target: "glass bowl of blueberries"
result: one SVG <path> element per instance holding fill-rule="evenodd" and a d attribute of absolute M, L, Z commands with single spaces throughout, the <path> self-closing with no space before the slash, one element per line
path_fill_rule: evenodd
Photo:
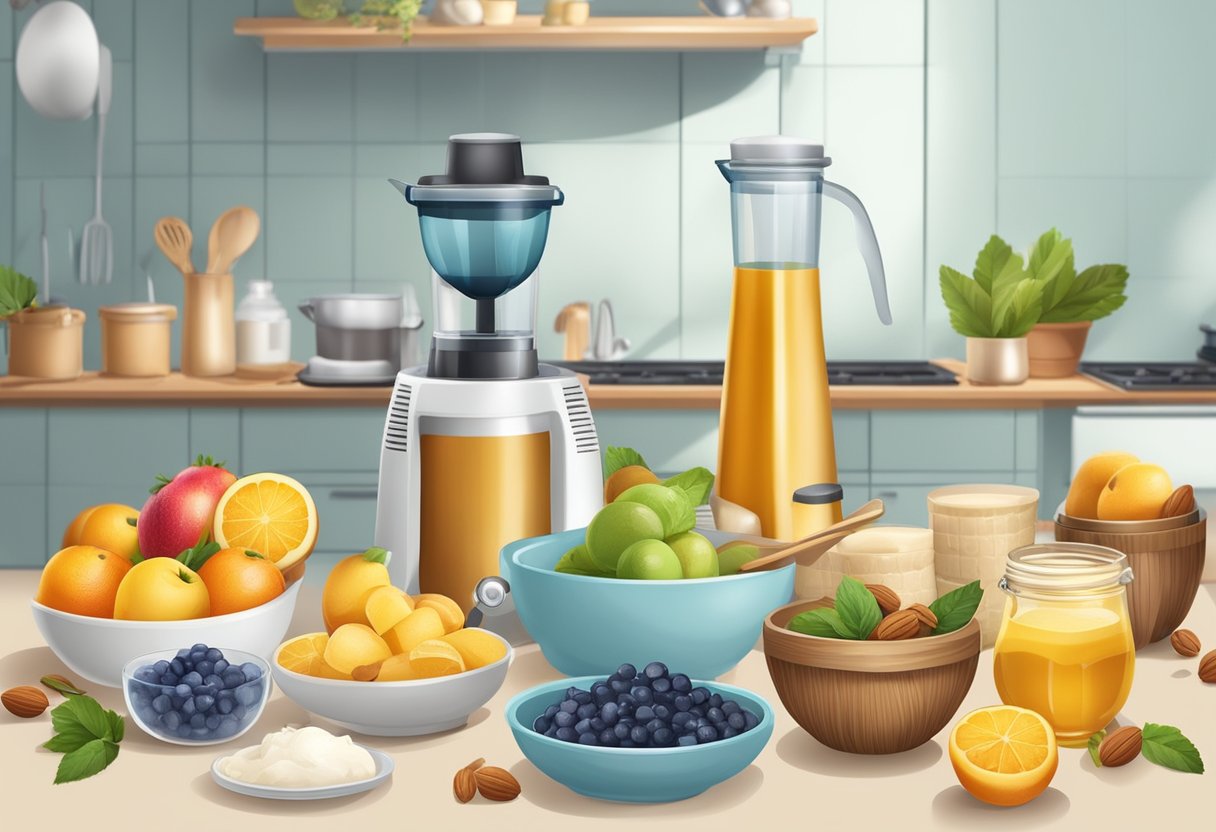
<path fill-rule="evenodd" d="M 774 715 L 769 703 L 755 693 L 731 685 L 693 680 L 683 673 L 671 673 L 663 662 L 651 662 L 640 669 L 627 663 L 606 677 L 590 676 L 564 679 L 539 685 L 514 697 L 507 705 L 506 718 L 523 754 L 546 775 L 582 795 L 615 802 L 656 803 L 687 799 L 744 771 L 761 752 L 773 733 Z"/>
<path fill-rule="evenodd" d="M 123 669 L 123 691 L 128 711 L 142 730 L 163 741 L 184 745 L 211 745 L 227 742 L 245 733 L 259 718 L 271 692 L 271 680 L 267 663 L 255 655 L 231 649 L 223 650 L 200 643 L 175 651 L 161 651 L 134 658 Z"/>

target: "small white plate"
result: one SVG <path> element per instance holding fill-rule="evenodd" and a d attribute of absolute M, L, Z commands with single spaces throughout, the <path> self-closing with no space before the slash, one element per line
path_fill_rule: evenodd
<path fill-rule="evenodd" d="M 290 788 L 250 784 L 232 779 L 219 772 L 218 767 L 220 760 L 231 755 L 223 755 L 216 758 L 211 767 L 212 778 L 221 787 L 243 795 L 268 799 L 285 800 L 316 800 L 348 796 L 370 791 L 389 779 L 395 768 L 394 760 L 386 754 L 375 749 L 360 746 L 372 756 L 376 766 L 376 774 L 369 779 L 333 786 L 301 788 Z"/>

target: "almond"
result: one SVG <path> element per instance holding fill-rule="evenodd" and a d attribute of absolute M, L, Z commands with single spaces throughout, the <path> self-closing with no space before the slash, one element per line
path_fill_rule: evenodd
<path fill-rule="evenodd" d="M 371 664 L 363 665 L 355 667 L 351 673 L 352 680 L 363 682 L 367 682 L 374 681 L 379 674 L 383 662 L 376 662 Z"/>
<path fill-rule="evenodd" d="M 896 592 L 885 585 L 873 584 L 866 584 L 865 588 L 874 596 L 883 615 L 887 616 L 899 610 L 902 605 L 901 600 Z"/>
<path fill-rule="evenodd" d="M 1117 729 L 1102 739 L 1099 748 L 1099 759 L 1103 767 L 1117 767 L 1129 763 L 1140 755 L 1142 746 L 1142 733 L 1140 728 L 1133 726 L 1125 726 Z"/>
<path fill-rule="evenodd" d="M 1163 506 L 1160 514 L 1160 518 L 1166 518 L 1184 515 L 1194 510 L 1195 501 L 1193 487 L 1189 485 L 1182 485 L 1177 488 L 1167 499 Z"/>
<path fill-rule="evenodd" d="M 49 707 L 49 702 L 45 694 L 38 688 L 31 686 L 19 686 L 6 691 L 0 695 L 0 700 L 5 708 L 14 715 L 21 718 L 33 718 L 42 714 Z"/>
<path fill-rule="evenodd" d="M 1210 684 L 1216 684 L 1216 650 L 1212 650 L 1205 654 L 1200 661 L 1198 675 L 1202 682 Z"/>
<path fill-rule="evenodd" d="M 454 777 L 453 789 L 456 799 L 461 803 L 468 803 L 477 794 L 477 784 L 474 770 L 466 768 L 459 769 Z"/>
<path fill-rule="evenodd" d="M 477 788 L 481 795 L 489 800 L 502 802 L 514 800 L 521 792 L 520 785 L 514 776 L 504 769 L 493 766 L 484 766 L 473 771 Z"/>
<path fill-rule="evenodd" d="M 936 614 L 927 606 L 919 603 L 915 603 L 906 608 L 910 611 L 916 614 L 920 627 L 918 636 L 928 636 L 938 625 L 938 620 Z"/>
<path fill-rule="evenodd" d="M 1185 657 L 1193 657 L 1199 654 L 1202 646 L 1200 641 L 1193 631 L 1186 629 L 1179 629 L 1172 634 L 1170 638 L 1171 645 L 1178 654 Z"/>
<path fill-rule="evenodd" d="M 902 640 L 914 638 L 918 635 L 921 624 L 917 613 L 911 610 L 897 610 L 884 618 L 875 629 L 872 636 L 878 640 Z"/>

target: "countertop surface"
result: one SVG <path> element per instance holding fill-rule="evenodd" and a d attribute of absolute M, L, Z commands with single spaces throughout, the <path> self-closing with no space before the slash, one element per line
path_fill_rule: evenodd
<path fill-rule="evenodd" d="M 292 406 L 386 406 L 392 390 L 388 387 L 319 387 L 300 384 L 294 375 L 303 365 L 295 364 L 259 378 L 240 377 L 193 378 L 174 373 L 167 377 L 147 379 L 108 377 L 89 371 L 76 380 L 56 382 L 0 375 L 0 407 L 112 406 L 259 407 Z M 974 386 L 961 377 L 963 362 L 945 359 L 934 362 L 960 375 L 959 385 L 929 386 L 837 386 L 830 389 L 834 409 L 1033 409 L 1087 405 L 1182 404 L 1216 404 L 1216 391 L 1126 392 L 1081 375 L 1060 379 L 1031 379 L 1018 386 Z M 590 404 L 597 409 L 718 409 L 721 399 L 720 386 L 588 385 Z"/>
<path fill-rule="evenodd" d="M 37 747 L 51 735 L 49 715 L 22 721 L 0 710 L 0 769 L 5 773 L 6 825 L 13 829 L 331 829 L 339 823 L 348 829 L 491 829 L 569 830 L 573 828 L 689 828 L 694 824 L 703 829 L 790 828 L 805 818 L 817 828 L 927 830 L 1148 829 L 1199 821 L 1210 811 L 1216 752 L 1216 687 L 1197 681 L 1197 659 L 1182 659 L 1163 641 L 1138 653 L 1135 684 L 1120 723 L 1162 722 L 1179 726 L 1205 756 L 1209 772 L 1201 776 L 1164 770 L 1141 759 L 1121 769 L 1096 769 L 1084 750 L 1061 749 L 1059 768 L 1051 788 L 1032 803 L 1015 809 L 998 809 L 975 801 L 957 783 L 945 751 L 949 728 L 920 748 L 898 755 L 869 758 L 826 749 L 796 726 L 782 709 L 769 680 L 762 653 L 754 652 L 721 681 L 749 688 L 769 699 L 778 715 L 774 735 L 758 759 L 739 776 L 687 801 L 657 806 L 619 805 L 584 798 L 549 780 L 521 756 L 501 715 L 507 699 L 522 689 L 558 676 L 533 645 L 519 650 L 503 690 L 463 728 L 433 737 L 405 739 L 355 738 L 392 755 L 398 765 L 391 783 L 365 795 L 318 802 L 284 803 L 234 795 L 214 785 L 207 770 L 215 756 L 258 742 L 263 734 L 289 724 L 315 724 L 340 732 L 336 727 L 310 715 L 275 691 L 260 722 L 244 737 L 226 745 L 195 750 L 160 743 L 130 723 L 117 760 L 106 770 L 88 781 L 52 786 L 58 756 Z M 0 688 L 33 683 L 44 673 L 67 672 L 40 639 L 27 608 L 38 577 L 34 571 L 0 572 L 0 608 L 6 625 L 0 636 Z M 512 771 L 522 785 L 522 796 L 509 804 L 457 804 L 450 791 L 454 772 L 478 756 Z M 1186 623 L 1209 647 L 1216 642 L 1216 586 L 1204 585 Z M 975 682 L 960 712 L 998 702 L 992 679 L 991 651 L 983 652 Z M 304 586 L 291 634 L 319 629 L 319 588 Z M 120 691 L 85 685 L 106 707 L 125 712 Z"/>

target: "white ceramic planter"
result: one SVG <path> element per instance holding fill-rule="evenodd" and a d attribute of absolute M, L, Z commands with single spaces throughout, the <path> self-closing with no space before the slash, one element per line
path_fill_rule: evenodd
<path fill-rule="evenodd" d="M 972 384 L 999 385 L 1015 385 L 1023 383 L 1030 375 L 1027 338 L 987 338 L 967 337 L 966 342 L 966 377 Z"/>

